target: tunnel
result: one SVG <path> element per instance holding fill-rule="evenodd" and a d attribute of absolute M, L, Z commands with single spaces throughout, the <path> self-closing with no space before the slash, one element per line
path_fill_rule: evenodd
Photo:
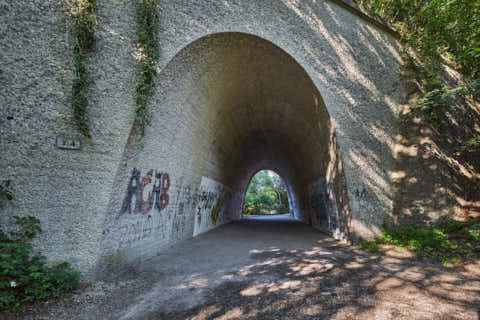
<path fill-rule="evenodd" d="M 34 249 L 44 252 L 49 262 L 67 261 L 80 270 L 86 279 L 103 279 L 159 254 L 180 241 L 208 235 L 213 228 L 222 228 L 239 219 L 248 182 L 255 172 L 264 168 L 277 172 L 287 184 L 290 204 L 296 219 L 339 239 L 372 238 L 381 234 L 381 226 L 395 223 L 399 199 L 403 199 L 397 182 L 409 178 L 400 156 L 404 149 L 398 142 L 406 93 L 395 71 L 402 63 L 400 41 L 361 14 L 346 10 L 335 1 L 317 2 L 290 1 L 262 2 L 217 1 L 184 5 L 176 1 L 159 1 L 161 12 L 156 38 L 159 52 L 152 94 L 146 101 L 149 123 L 142 138 L 135 124 L 143 53 L 138 46 L 137 2 L 129 2 L 123 7 L 108 1 L 99 2 L 95 49 L 86 57 L 85 66 L 91 80 L 84 93 L 88 104 L 84 111 L 90 135 L 84 136 L 78 126 L 73 88 L 78 76 L 73 58 L 75 43 L 68 34 L 67 8 L 58 8 L 54 0 L 48 10 L 39 2 L 28 7 L 29 19 L 13 19 L 26 10 L 21 6 L 9 5 L 2 79 L 6 84 L 2 102 L 1 145 L 5 151 L 0 160 L 3 180 L 9 180 L 14 199 L 3 206 L 0 224 L 14 228 L 14 216 L 34 216 L 40 219 L 43 231 L 35 241 Z M 18 39 L 25 39 L 26 48 L 17 46 Z"/>
<path fill-rule="evenodd" d="M 247 186 L 254 174 L 263 169 L 273 170 L 283 178 L 287 187 L 290 207 L 296 219 L 328 232 L 338 238 L 348 238 L 349 213 L 345 179 L 343 174 L 341 157 L 330 118 L 320 93 L 306 72 L 291 56 L 269 41 L 245 33 L 219 33 L 200 38 L 181 50 L 161 72 L 157 78 L 157 93 L 152 100 L 151 123 L 139 149 L 134 129 L 125 151 L 123 166 L 119 171 L 117 179 L 119 187 L 113 200 L 115 211 L 108 222 L 109 233 L 103 240 L 104 252 L 112 252 L 112 247 L 121 249 L 125 256 L 135 258 L 140 247 L 143 254 L 150 245 L 158 248 L 176 241 L 198 235 L 222 224 L 240 219 Z M 168 196 L 168 203 L 158 206 L 147 202 L 165 181 L 157 183 L 153 176 L 159 177 L 168 172 L 168 183 L 161 187 Z M 153 236 L 132 236 L 154 228 Z M 141 190 L 133 195 L 129 192 L 135 188 L 135 178 Z M 135 202 L 139 212 L 134 214 Z"/>

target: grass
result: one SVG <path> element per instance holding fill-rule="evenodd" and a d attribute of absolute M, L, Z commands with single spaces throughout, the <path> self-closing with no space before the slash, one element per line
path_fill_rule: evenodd
<path fill-rule="evenodd" d="M 450 263 L 455 264 L 468 259 L 475 258 L 480 244 L 480 218 L 472 218 L 467 221 L 463 222 L 451 220 L 447 222 L 434 226 L 426 226 L 411 224 L 406 226 L 395 228 L 382 228 L 382 236 L 370 241 L 359 238 L 359 246 L 373 253 L 378 252 L 383 245 L 394 245 L 395 247 L 408 249 L 414 252 L 419 256 L 425 257 L 430 260 L 444 264 Z"/>

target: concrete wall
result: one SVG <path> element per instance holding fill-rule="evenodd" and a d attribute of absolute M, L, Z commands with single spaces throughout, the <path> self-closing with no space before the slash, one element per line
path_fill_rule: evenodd
<path fill-rule="evenodd" d="M 141 149 L 131 138 L 134 117 L 135 53 L 135 2 L 98 0 L 97 49 L 89 58 L 89 68 L 95 81 L 90 91 L 89 123 L 93 136 L 91 140 L 80 137 L 73 124 L 69 99 L 73 73 L 66 4 L 44 0 L 17 3 L 0 1 L 2 24 L 0 28 L 1 71 L 0 120 L 1 140 L 0 179 L 11 179 L 16 200 L 2 210 L 1 223 L 6 224 L 9 216 L 33 214 L 40 217 L 45 231 L 37 240 L 37 247 L 52 260 L 70 260 L 84 272 L 86 278 L 104 277 L 159 253 L 165 247 L 213 226 L 194 227 L 203 191 L 211 188 L 226 201 L 220 210 L 220 222 L 238 218 L 245 188 L 251 175 L 260 169 L 274 169 L 289 183 L 296 217 L 308 222 L 312 213 L 311 184 L 325 177 L 325 190 L 331 190 L 345 223 L 343 229 L 368 237 L 378 232 L 380 225 L 391 220 L 394 192 L 389 175 L 395 170 L 393 149 L 398 109 L 403 94 L 395 75 L 400 62 L 398 43 L 390 36 L 331 2 L 307 1 L 157 1 L 163 10 L 159 34 L 161 53 L 156 93 L 151 102 L 152 120 Z M 58 149 L 55 144 L 58 136 L 80 138 L 81 150 Z M 328 174 L 339 171 L 338 179 Z"/>

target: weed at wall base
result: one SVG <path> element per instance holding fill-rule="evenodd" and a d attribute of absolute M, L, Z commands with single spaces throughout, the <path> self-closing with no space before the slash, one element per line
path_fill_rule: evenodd
<path fill-rule="evenodd" d="M 18 310 L 23 303 L 30 302 L 40 301 L 50 297 L 57 297 L 65 293 L 74 289 L 78 286 L 80 276 L 79 272 L 75 270 L 66 262 L 60 263 L 52 266 L 48 266 L 45 257 L 39 254 L 33 254 L 31 242 L 38 232 L 41 232 L 40 222 L 37 218 L 29 216 L 30 217 L 15 217 L 16 231 L 9 232 L 9 236 L 0 229 L 0 312 L 14 312 Z"/>
<path fill-rule="evenodd" d="M 361 238 L 358 241 L 359 246 L 373 253 L 379 252 L 382 245 L 393 245 L 397 247 L 409 249 L 421 256 L 442 264 L 451 263 L 457 263 L 463 260 L 476 257 L 475 248 L 479 246 L 480 238 L 480 219 L 476 218 L 465 222 L 451 220 L 435 226 L 425 226 L 413 224 L 396 228 L 382 228 L 382 236 L 371 241 L 367 241 Z"/>

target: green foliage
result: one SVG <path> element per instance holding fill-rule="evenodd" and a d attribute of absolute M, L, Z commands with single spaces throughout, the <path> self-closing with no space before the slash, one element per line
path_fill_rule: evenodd
<path fill-rule="evenodd" d="M 10 184 L 10 180 L 3 180 L 0 184 L 0 207 L 2 206 L 4 201 L 6 200 L 9 201 L 13 199 L 13 196 L 10 190 L 9 189 Z"/>
<path fill-rule="evenodd" d="M 433 122 L 440 126 L 444 125 L 446 123 L 445 116 L 445 112 L 447 107 L 450 102 L 451 104 L 454 97 L 459 94 L 465 94 L 469 93 L 468 89 L 464 86 L 459 86 L 453 89 L 448 89 L 444 87 L 435 86 L 431 91 L 427 91 L 424 96 L 417 100 L 417 104 L 411 108 L 415 111 L 420 111 L 428 115 L 429 119 Z"/>
<path fill-rule="evenodd" d="M 404 64 L 401 68 L 401 77 L 405 80 L 414 82 L 417 88 L 423 95 L 413 109 L 425 113 L 430 120 L 440 128 L 447 123 L 446 112 L 453 99 L 461 96 L 472 95 L 475 99 L 480 100 L 480 0 L 356 0 L 362 5 L 398 32 L 407 48 L 404 53 Z M 451 89 L 440 79 L 445 63 L 462 73 L 467 81 L 474 80 L 472 84 Z M 473 139 L 464 144 L 464 150 L 471 150 L 470 146 L 474 145 L 473 149 L 477 150 L 477 140 Z"/>
<path fill-rule="evenodd" d="M 74 113 L 74 120 L 80 132 L 87 137 L 92 137 L 87 123 L 86 113 L 88 105 L 88 87 L 93 81 L 87 69 L 87 56 L 89 52 L 93 51 L 95 44 L 95 26 L 96 22 L 95 5 L 95 0 L 75 0 L 75 7 L 72 13 L 73 19 L 72 28 L 72 32 L 75 42 L 73 48 L 75 75 L 72 88 L 72 105 Z"/>
<path fill-rule="evenodd" d="M 480 219 L 470 219 L 469 221 L 463 222 L 451 220 L 435 226 L 425 226 L 413 224 L 397 228 L 382 228 L 382 236 L 371 241 L 366 241 L 361 238 L 359 240 L 359 246 L 372 252 L 377 252 L 380 246 L 387 244 L 409 249 L 421 255 L 441 263 L 456 263 L 465 258 L 471 258 L 475 256 L 472 248 L 478 245 L 480 240 Z"/>
<path fill-rule="evenodd" d="M 359 237 L 358 242 L 358 243 L 363 249 L 367 250 L 372 253 L 375 253 L 379 251 L 379 245 L 378 241 L 367 241 L 361 237 Z"/>
<path fill-rule="evenodd" d="M 415 49 L 421 61 L 430 67 L 440 62 L 445 58 L 452 60 L 465 75 L 473 79 L 480 77 L 480 0 L 356 0 L 362 5 L 377 15 L 400 33 L 408 46 Z"/>
<path fill-rule="evenodd" d="M 41 229 L 39 220 L 34 217 L 15 217 L 16 230 L 9 233 L 10 237 L 0 229 L 0 311 L 7 311 L 12 312 L 18 309 L 23 303 L 43 300 L 49 297 L 57 297 L 64 293 L 72 290 L 77 287 L 79 280 L 79 273 L 76 271 L 66 262 L 51 266 L 46 265 L 45 257 L 38 254 L 32 254 L 32 248 L 31 241 Z"/>
<path fill-rule="evenodd" d="M 146 127 L 150 122 L 150 115 L 148 109 L 148 102 L 154 91 L 154 79 L 157 74 L 157 65 L 159 57 L 159 49 L 157 33 L 159 21 L 159 9 L 154 0 L 141 0 L 137 10 L 138 36 L 137 48 L 138 52 L 138 59 L 139 63 L 136 84 L 136 113 L 135 124 L 139 131 L 139 136 L 140 140 L 144 136 Z"/>
<path fill-rule="evenodd" d="M 289 212 L 288 199 L 285 185 L 281 178 L 271 171 L 264 170 L 257 173 L 252 179 L 248 187 L 245 197 L 243 211 L 243 215 L 260 214 L 270 212 Z"/>
<path fill-rule="evenodd" d="M 461 151 L 459 152 L 464 152 L 471 153 L 480 152 L 480 136 L 476 136 L 468 140 L 460 146 L 459 150 Z"/>

